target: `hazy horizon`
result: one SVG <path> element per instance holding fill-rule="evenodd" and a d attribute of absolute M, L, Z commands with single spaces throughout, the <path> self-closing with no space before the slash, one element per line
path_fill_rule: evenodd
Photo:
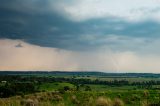
<path fill-rule="evenodd" d="M 0 0 L 0 71 L 10 71 L 14 70 L 21 71 L 72 71 L 98 71 L 112 73 L 160 73 L 160 7 L 160 0 L 94 0 L 55 0 L 13 0 L 9 1 L 5 0 Z"/>

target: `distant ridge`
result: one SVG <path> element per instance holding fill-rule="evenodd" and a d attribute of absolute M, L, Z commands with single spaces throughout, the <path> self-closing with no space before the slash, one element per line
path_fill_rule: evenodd
<path fill-rule="evenodd" d="M 95 76 L 108 77 L 112 77 L 110 76 L 115 77 L 159 77 L 160 79 L 160 74 L 146 73 L 108 73 L 95 71 L 94 73 L 94 71 L 92 72 L 76 71 L 72 72 L 64 71 L 0 71 L 0 76 L 5 75 L 36 75 L 51 76 L 55 76 L 53 75 L 60 76 Z"/>

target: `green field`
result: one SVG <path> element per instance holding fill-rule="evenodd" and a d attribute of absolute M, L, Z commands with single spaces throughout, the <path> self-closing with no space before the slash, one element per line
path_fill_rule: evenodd
<path fill-rule="evenodd" d="M 55 91 L 61 88 L 65 88 L 63 87 L 67 86 L 71 88 L 72 88 L 76 87 L 72 84 L 68 83 L 59 83 L 55 82 L 57 83 L 45 83 L 41 85 L 40 84 L 40 89 L 39 87 L 40 91 Z"/>
<path fill-rule="evenodd" d="M 91 73 L 78 73 L 69 73 L 71 74 L 66 73 L 46 74 L 46 75 L 38 73 L 39 74 L 15 74 L 13 75 L 4 75 L 0 76 L 0 106 L 160 106 L 160 76 L 151 74 L 142 74 L 130 75 L 126 75 L 118 74 L 120 75 L 114 74 L 104 76 Z"/>

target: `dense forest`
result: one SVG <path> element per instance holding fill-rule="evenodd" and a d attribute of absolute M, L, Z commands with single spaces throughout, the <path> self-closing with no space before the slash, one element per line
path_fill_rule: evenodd
<path fill-rule="evenodd" d="M 116 77 L 149 77 L 149 78 L 153 77 L 155 78 L 160 77 L 160 74 L 146 73 L 112 73 L 96 72 L 97 71 L 93 72 L 81 72 L 83 71 L 76 72 L 72 71 L 74 72 L 59 71 L 0 71 L 0 76 L 3 75 L 39 75 L 37 74 L 45 76 L 43 75 L 45 75 L 49 76 L 47 75 L 63 76 L 65 75 L 65 76 L 69 75 L 67 76 L 75 76 L 73 75 L 78 76 L 94 76 L 109 77 L 113 77 L 111 78 Z"/>

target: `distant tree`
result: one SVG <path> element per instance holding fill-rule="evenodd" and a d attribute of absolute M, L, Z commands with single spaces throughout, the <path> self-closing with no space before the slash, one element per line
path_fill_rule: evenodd
<path fill-rule="evenodd" d="M 85 86 L 85 91 L 91 91 L 91 87 L 89 86 Z"/>
<path fill-rule="evenodd" d="M 0 97 L 2 98 L 6 98 L 14 95 L 15 94 L 14 90 L 8 87 L 2 86 L 0 88 Z"/>
<path fill-rule="evenodd" d="M 69 91 L 70 89 L 70 87 L 68 86 L 64 86 L 64 91 Z"/>

